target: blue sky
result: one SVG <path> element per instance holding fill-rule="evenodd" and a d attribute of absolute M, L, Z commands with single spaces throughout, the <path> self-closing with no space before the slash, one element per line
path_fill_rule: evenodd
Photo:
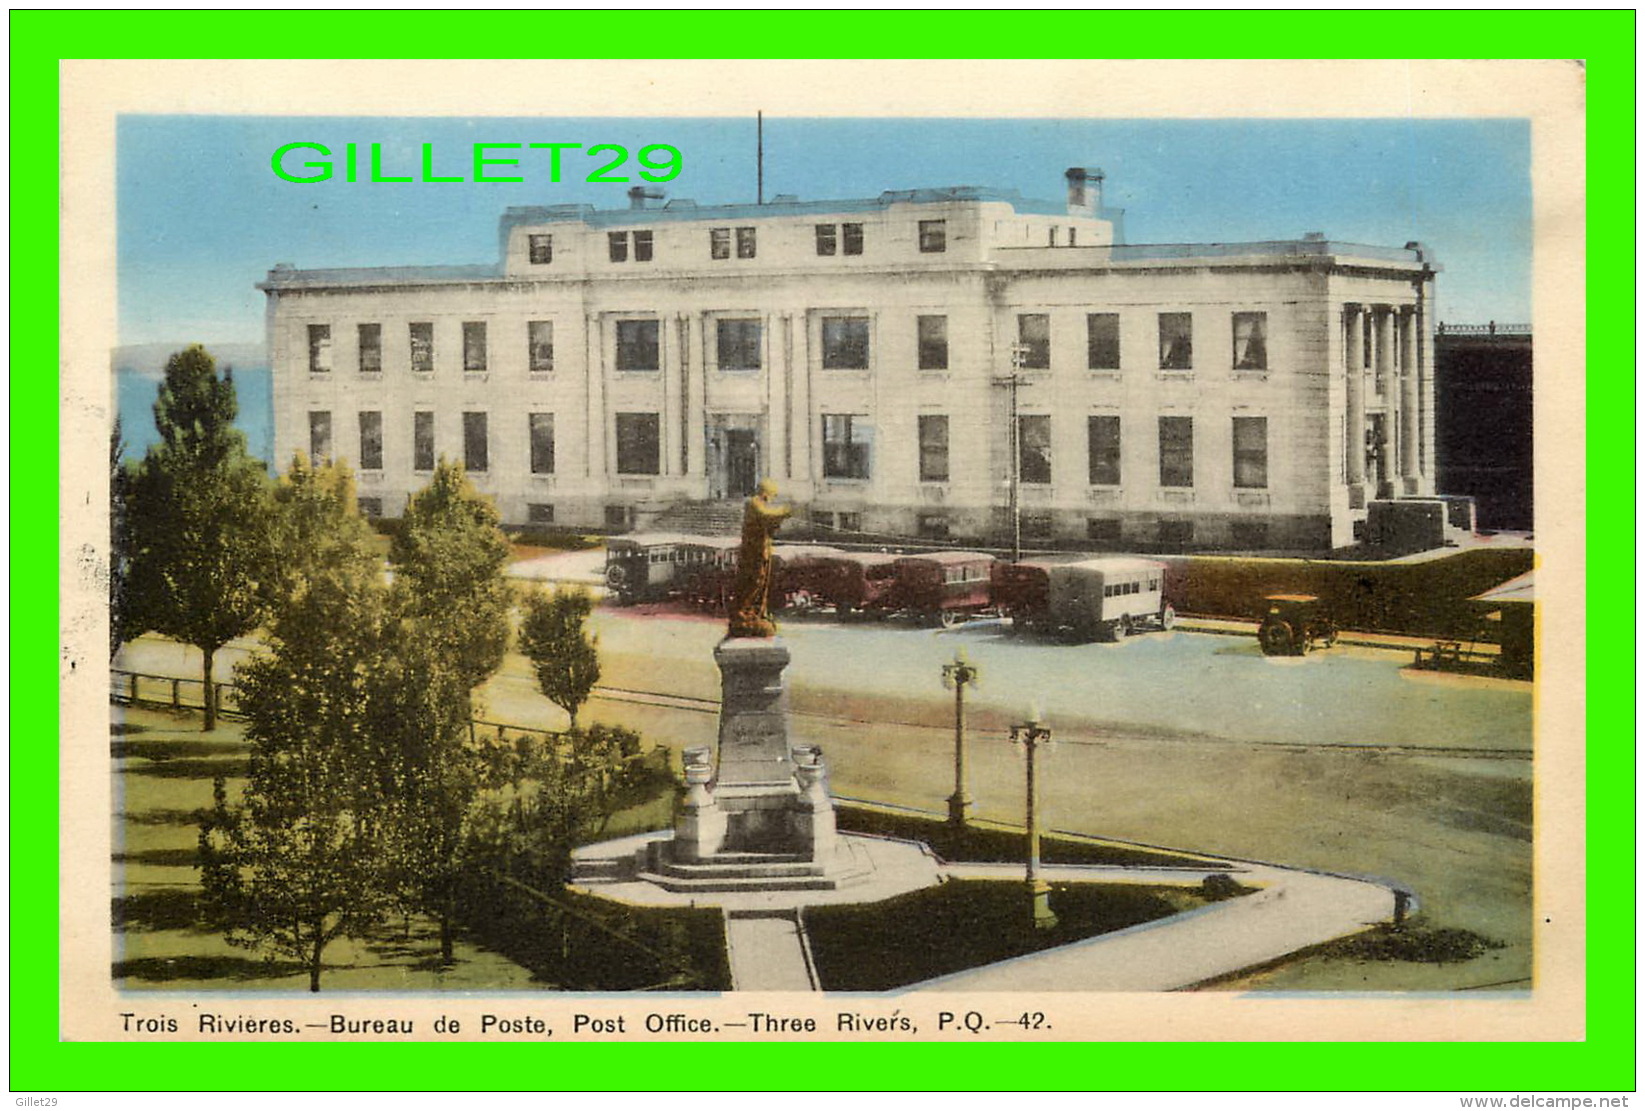
<path fill-rule="evenodd" d="M 1027 197 L 1058 200 L 1066 166 L 1100 167 L 1107 173 L 1106 204 L 1126 209 L 1125 235 L 1132 244 L 1293 238 L 1317 230 L 1333 239 L 1396 246 L 1414 239 L 1429 245 L 1441 266 L 1439 319 L 1457 322 L 1530 321 L 1531 253 L 1530 128 L 1524 120 L 1239 121 L 1235 120 L 833 120 L 766 118 L 766 196 L 792 192 L 805 199 L 872 197 L 884 190 L 961 184 L 1017 188 Z M 118 172 L 119 342 L 261 342 L 264 296 L 253 287 L 277 261 L 312 267 L 494 262 L 497 220 L 507 205 L 573 203 L 624 208 L 628 184 L 590 184 L 583 179 L 600 161 L 567 151 L 561 183 L 550 182 L 543 162 L 522 164 L 522 184 L 326 182 L 300 185 L 277 178 L 268 164 L 275 148 L 293 142 L 384 144 L 385 173 L 413 173 L 421 143 L 434 143 L 436 173 L 455 174 L 476 141 L 614 143 L 630 148 L 665 142 L 682 150 L 683 171 L 663 188 L 704 204 L 752 201 L 755 192 L 753 119 L 360 119 L 128 116 L 119 121 Z"/>

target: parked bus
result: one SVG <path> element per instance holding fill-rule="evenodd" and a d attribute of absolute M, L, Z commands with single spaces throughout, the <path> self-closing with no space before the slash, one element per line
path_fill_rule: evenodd
<path fill-rule="evenodd" d="M 1048 568 L 1046 625 L 1057 630 L 1068 630 L 1081 639 L 1113 640 L 1147 628 L 1171 629 L 1175 622 L 1175 611 L 1162 595 L 1165 565 L 1156 561 L 1136 558 L 1110 557 L 1054 565 Z"/>

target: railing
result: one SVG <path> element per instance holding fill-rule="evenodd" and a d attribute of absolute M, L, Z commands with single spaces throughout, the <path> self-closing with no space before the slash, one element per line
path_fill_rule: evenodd
<path fill-rule="evenodd" d="M 1437 334 L 1443 336 L 1502 336 L 1527 337 L 1532 334 L 1532 325 L 1528 323 L 1501 323 L 1493 321 L 1484 324 L 1455 324 L 1440 322 L 1437 326 Z"/>
<path fill-rule="evenodd" d="M 204 680 L 135 672 L 111 668 L 110 700 L 119 705 L 159 707 L 177 710 L 203 708 Z M 559 731 L 471 718 L 469 725 L 470 743 L 488 742 L 503 745 L 513 738 L 529 735 L 558 742 L 567 736 Z M 244 718 L 238 703 L 237 685 L 230 681 L 214 682 L 219 716 L 233 718 Z"/>

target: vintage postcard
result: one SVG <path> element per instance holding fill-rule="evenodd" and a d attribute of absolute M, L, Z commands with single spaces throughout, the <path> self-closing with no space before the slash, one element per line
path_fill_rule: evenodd
<path fill-rule="evenodd" d="M 1583 73 L 1566 62 L 82 62 L 63 63 L 63 1034 L 64 1039 L 554 1041 L 1572 1040 L 1584 1037 Z"/>

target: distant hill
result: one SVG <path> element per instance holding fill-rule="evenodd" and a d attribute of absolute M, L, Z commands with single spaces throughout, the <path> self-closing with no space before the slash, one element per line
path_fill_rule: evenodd
<path fill-rule="evenodd" d="M 156 343 L 115 347 L 111 353 L 111 367 L 118 374 L 128 374 L 157 379 L 163 377 L 164 367 L 171 356 L 190 345 L 191 340 L 167 343 Z M 262 344 L 230 343 L 203 343 L 216 360 L 220 368 L 226 363 L 236 371 L 268 368 L 269 361 L 266 349 Z"/>
<path fill-rule="evenodd" d="M 140 459 L 159 438 L 153 422 L 153 407 L 169 356 L 188 346 L 188 342 L 122 346 L 110 351 L 125 459 Z M 236 425 L 246 434 L 249 453 L 268 462 L 272 456 L 272 378 L 266 350 L 259 344 L 207 343 L 202 344 L 216 359 L 220 370 L 225 364 L 232 368 L 239 408 Z"/>

